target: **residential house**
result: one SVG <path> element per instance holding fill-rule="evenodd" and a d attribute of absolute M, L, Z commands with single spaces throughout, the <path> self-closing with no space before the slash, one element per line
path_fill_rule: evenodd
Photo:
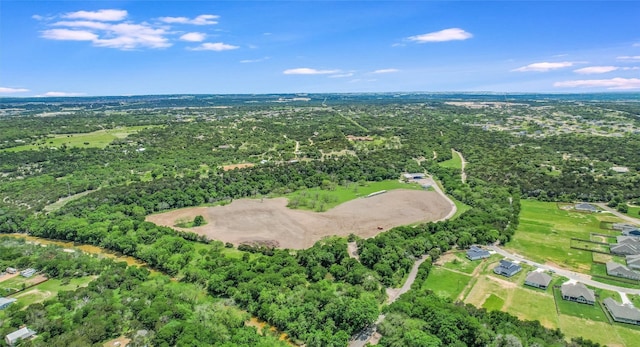
<path fill-rule="evenodd" d="M 627 267 L 631 269 L 640 270 L 640 255 L 627 255 L 626 258 Z"/>
<path fill-rule="evenodd" d="M 466 253 L 467 258 L 472 261 L 488 258 L 491 254 L 486 250 L 481 248 L 475 245 L 472 245 Z"/>
<path fill-rule="evenodd" d="M 504 260 L 500 260 L 500 262 L 498 266 L 494 268 L 494 273 L 507 277 L 510 277 L 521 271 L 522 269 L 520 265 L 516 263 L 509 261 L 502 259 Z"/>
<path fill-rule="evenodd" d="M 632 229 L 628 229 L 621 232 L 624 236 L 633 237 L 640 237 L 640 229 L 636 228 Z"/>
<path fill-rule="evenodd" d="M 620 304 L 611 298 L 605 298 L 603 301 L 604 306 L 611 315 L 614 321 L 619 322 L 637 325 L 640 325 L 640 310 L 630 305 L 624 305 Z"/>
<path fill-rule="evenodd" d="M 13 274 L 17 273 L 17 269 L 11 267 L 7 267 L 6 272 L 9 274 Z"/>
<path fill-rule="evenodd" d="M 609 260 L 606 264 L 607 275 L 625 278 L 635 280 L 640 280 L 640 273 L 634 271 L 621 264 Z"/>
<path fill-rule="evenodd" d="M 612 229 L 616 230 L 623 231 L 627 229 L 634 229 L 639 228 L 636 226 L 631 224 L 625 223 L 615 223 L 612 225 Z"/>
<path fill-rule="evenodd" d="M 593 205 L 588 203 L 579 203 L 574 206 L 574 209 L 578 211 L 589 212 L 597 212 L 597 208 Z"/>
<path fill-rule="evenodd" d="M 28 268 L 20 272 L 20 275 L 26 278 L 32 277 L 37 271 L 36 270 L 32 268 Z"/>
<path fill-rule="evenodd" d="M 640 238 L 628 236 L 618 236 L 617 238 L 618 244 L 610 244 L 610 250 L 612 254 L 623 255 L 636 255 L 640 254 Z"/>
<path fill-rule="evenodd" d="M 26 339 L 31 337 L 35 335 L 37 333 L 36 332 L 26 327 L 24 327 L 11 333 L 6 335 L 5 338 L 6 343 L 10 346 L 13 346 L 20 340 Z"/>
<path fill-rule="evenodd" d="M 583 284 L 578 282 L 573 284 L 571 283 L 567 283 L 563 284 L 561 288 L 562 298 L 565 300 L 592 305 L 596 304 L 595 303 L 595 295 L 594 291 L 589 289 Z"/>
<path fill-rule="evenodd" d="M 529 273 L 526 278 L 524 284 L 537 288 L 541 289 L 546 290 L 553 277 L 543 272 L 535 271 Z"/>
<path fill-rule="evenodd" d="M 7 308 L 9 305 L 18 300 L 14 298 L 8 298 L 0 297 L 0 310 Z"/>

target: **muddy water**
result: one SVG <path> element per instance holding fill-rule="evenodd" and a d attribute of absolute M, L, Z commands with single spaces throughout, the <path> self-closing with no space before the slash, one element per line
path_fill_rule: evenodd
<path fill-rule="evenodd" d="M 28 242 L 44 245 L 56 245 L 68 249 L 76 249 L 89 254 L 93 254 L 120 261 L 125 261 L 128 265 L 143 266 L 147 266 L 147 264 L 133 257 L 120 254 L 97 246 L 82 244 L 76 244 L 72 242 L 68 242 L 37 237 L 16 233 L 10 234 L 0 234 L 0 236 L 7 236 L 24 239 Z"/>

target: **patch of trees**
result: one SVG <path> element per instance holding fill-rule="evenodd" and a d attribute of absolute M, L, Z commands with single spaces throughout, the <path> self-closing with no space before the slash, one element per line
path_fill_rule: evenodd
<path fill-rule="evenodd" d="M 220 300 L 215 300 L 203 294 L 203 289 L 193 284 L 171 282 L 167 276 L 151 275 L 147 269 L 135 267 L 127 267 L 125 263 L 116 263 L 108 259 L 99 259 L 77 253 L 76 259 L 91 268 L 100 268 L 100 275 L 86 287 L 82 287 L 69 291 L 60 291 L 56 297 L 25 307 L 18 301 L 5 310 L 5 317 L 0 323 L 0 335 L 5 335 L 25 325 L 36 331 L 38 336 L 35 340 L 22 342 L 21 346 L 84 346 L 101 345 L 104 341 L 124 335 L 132 339 L 131 346 L 193 346 L 197 345 L 240 346 L 287 346 L 270 334 L 259 335 L 255 328 L 244 326 L 250 316 Z M 61 274 L 66 272 L 66 260 L 69 256 L 56 247 L 45 247 L 49 271 Z M 15 253 L 39 253 L 41 247 L 1 238 L 0 246 Z M 2 258 L 7 258 L 6 253 L 2 252 Z M 21 260 L 12 255 L 13 260 Z"/>

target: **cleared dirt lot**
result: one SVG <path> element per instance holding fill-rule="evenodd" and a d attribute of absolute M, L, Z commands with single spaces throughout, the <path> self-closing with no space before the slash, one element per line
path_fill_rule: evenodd
<path fill-rule="evenodd" d="M 275 244 L 282 248 L 299 249 L 308 248 L 323 237 L 331 235 L 346 236 L 351 233 L 367 238 L 396 226 L 425 221 L 435 221 L 447 216 L 452 208 L 449 201 L 436 192 L 408 190 L 394 190 L 369 198 L 362 198 L 349 201 L 323 213 L 289 209 L 285 198 L 257 200 L 247 199 L 236 200 L 227 206 L 187 208 L 148 216 L 147 220 L 156 224 L 173 227 L 177 220 L 192 219 L 198 215 L 204 216 L 208 225 L 187 229 L 210 238 L 235 244 L 259 242 Z"/>

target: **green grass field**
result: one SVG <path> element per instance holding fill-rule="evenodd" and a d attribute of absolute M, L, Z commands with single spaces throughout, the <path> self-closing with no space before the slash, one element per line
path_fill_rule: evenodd
<path fill-rule="evenodd" d="M 460 157 L 457 153 L 452 150 L 452 159 L 444 161 L 439 163 L 440 166 L 444 167 L 457 169 L 461 170 L 462 168 L 462 161 Z"/>
<path fill-rule="evenodd" d="M 489 311 L 494 311 L 501 310 L 505 302 L 506 301 L 502 298 L 494 294 L 490 294 L 488 298 L 487 298 L 482 306 L 484 308 L 488 310 Z"/>
<path fill-rule="evenodd" d="M 481 264 L 481 261 L 471 261 L 466 258 L 465 252 L 456 252 L 453 260 L 446 263 L 441 266 L 444 268 L 449 269 L 469 274 L 472 274 L 476 267 Z"/>
<path fill-rule="evenodd" d="M 436 294 L 442 297 L 450 298 L 454 302 L 471 279 L 471 276 L 451 271 L 442 267 L 433 267 L 426 281 L 422 284 L 422 288 L 425 288 L 431 290 Z"/>
<path fill-rule="evenodd" d="M 318 187 L 300 190 L 284 195 L 283 196 L 289 199 L 288 207 L 293 208 L 317 211 L 322 212 L 346 202 L 360 197 L 364 197 L 370 194 L 378 191 L 400 189 L 423 190 L 421 186 L 415 183 L 404 183 L 397 180 L 387 180 L 378 182 L 368 182 L 363 184 L 357 183 L 352 183 L 347 187 L 341 185 L 332 187 L 332 190 L 322 189 Z"/>
<path fill-rule="evenodd" d="M 551 203 L 527 200 L 521 200 L 522 207 L 519 226 L 512 240 L 507 244 L 505 248 L 520 254 L 537 262 L 551 262 L 566 268 L 571 268 L 586 273 L 590 271 L 592 260 L 591 252 L 587 251 L 570 249 L 570 238 L 590 239 L 590 233 L 612 234 L 611 231 L 600 229 L 601 221 L 616 221 L 615 217 L 605 215 L 574 212 L 559 209 L 555 203 Z"/>
<path fill-rule="evenodd" d="M 625 213 L 627 215 L 631 217 L 640 219 L 640 206 L 629 206 L 628 211 L 629 212 Z"/>
<path fill-rule="evenodd" d="M 8 148 L 3 150 L 9 152 L 16 152 L 28 150 L 33 150 L 41 148 L 59 148 L 65 145 L 68 147 L 78 147 L 87 148 L 91 147 L 98 148 L 103 148 L 116 139 L 120 139 L 125 138 L 130 135 L 144 129 L 153 127 L 155 126 L 132 126 L 128 127 L 121 127 L 113 129 L 100 130 L 88 133 L 60 134 L 50 135 L 45 139 L 36 144 L 26 145 Z"/>
<path fill-rule="evenodd" d="M 13 296 L 17 299 L 20 304 L 26 306 L 52 298 L 56 296 L 59 291 L 70 291 L 87 285 L 95 278 L 91 276 L 86 276 L 88 277 L 74 278 L 66 280 L 56 279 L 52 279 L 35 286 Z"/>

